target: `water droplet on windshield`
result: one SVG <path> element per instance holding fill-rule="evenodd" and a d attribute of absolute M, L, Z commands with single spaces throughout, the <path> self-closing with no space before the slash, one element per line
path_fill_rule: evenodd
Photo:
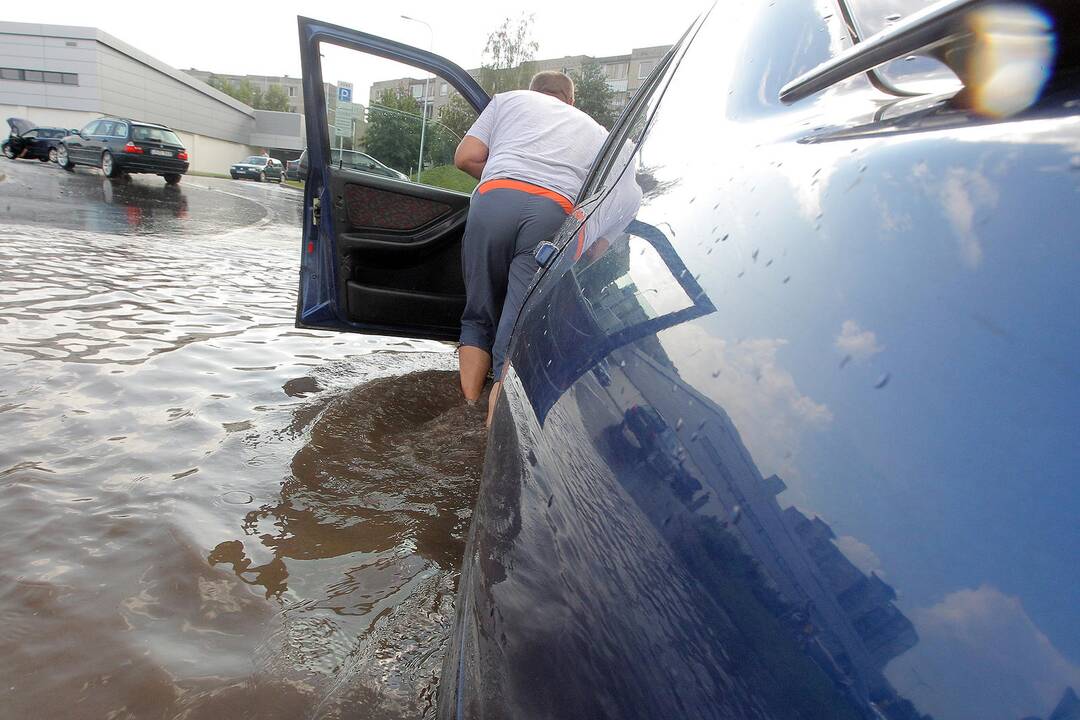
<path fill-rule="evenodd" d="M 839 368 L 842 369 L 851 362 L 852 358 L 851 355 L 845 355 L 843 359 L 840 361 Z"/>
<path fill-rule="evenodd" d="M 752 259 L 755 263 L 759 254 L 759 249 L 755 249 L 752 253 Z"/>
<path fill-rule="evenodd" d="M 902 14 L 897 13 L 886 15 L 884 19 L 886 23 L 892 23 L 898 21 L 902 18 Z"/>
<path fill-rule="evenodd" d="M 883 389 L 889 382 L 892 376 L 888 373 L 885 373 L 880 377 L 874 385 L 874 389 Z"/>
<path fill-rule="evenodd" d="M 675 426 L 675 430 L 677 431 L 681 429 L 684 423 L 682 418 L 679 418 L 676 423 Z"/>
<path fill-rule="evenodd" d="M 783 279 L 782 284 L 788 284 L 791 278 L 790 274 Z"/>

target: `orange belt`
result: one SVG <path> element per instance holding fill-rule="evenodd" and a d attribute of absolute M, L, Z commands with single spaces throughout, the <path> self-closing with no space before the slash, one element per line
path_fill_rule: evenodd
<path fill-rule="evenodd" d="M 526 182 L 510 179 L 493 179 L 481 183 L 477 189 L 481 194 L 497 189 L 511 189 L 531 194 L 545 197 L 554 201 L 560 205 L 565 213 L 569 214 L 573 208 L 573 203 L 563 195 L 546 188 Z"/>

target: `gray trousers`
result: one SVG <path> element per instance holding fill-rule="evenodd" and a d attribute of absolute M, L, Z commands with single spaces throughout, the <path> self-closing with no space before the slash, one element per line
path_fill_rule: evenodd
<path fill-rule="evenodd" d="M 528 287 L 538 267 L 532 253 L 539 242 L 553 238 L 567 215 L 560 203 L 547 197 L 513 189 L 500 188 L 475 193 L 472 198 L 462 245 L 462 265 L 466 291 L 466 306 L 462 317 L 461 344 L 480 348 L 491 353 L 495 379 L 501 380 L 511 333 Z"/>

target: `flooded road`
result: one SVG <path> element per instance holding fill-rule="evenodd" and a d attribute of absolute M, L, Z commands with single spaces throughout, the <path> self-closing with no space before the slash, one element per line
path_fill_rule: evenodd
<path fill-rule="evenodd" d="M 0 635 L 0 707 L 4 718 L 430 718 L 464 540 L 482 460 L 483 416 L 460 402 L 453 354 L 446 345 L 296 330 L 293 326 L 301 194 L 289 188 L 194 177 L 168 190 L 156 176 L 115 184 L 86 169 L 68 175 L 53 165 L 4 161 L 0 186 Z"/>

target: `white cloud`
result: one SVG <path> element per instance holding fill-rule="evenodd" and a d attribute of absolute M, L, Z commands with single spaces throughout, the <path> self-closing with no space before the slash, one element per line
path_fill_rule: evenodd
<path fill-rule="evenodd" d="M 825 428 L 833 421 L 833 414 L 826 404 L 817 402 L 799 389 L 793 376 L 783 365 L 777 354 L 788 342 L 779 338 L 762 338 L 731 342 L 715 338 L 696 324 L 683 324 L 660 333 L 661 344 L 673 348 L 698 347 L 702 350 L 680 365 L 679 370 L 688 383 L 711 398 L 729 415 L 755 461 L 764 474 L 777 473 L 786 479 L 797 478 L 799 473 L 793 462 L 804 433 Z"/>
<path fill-rule="evenodd" d="M 981 264 L 983 256 L 983 248 L 975 230 L 975 216 L 978 209 L 995 207 L 998 199 L 997 189 L 979 172 L 960 168 L 954 168 L 949 171 L 942 188 L 942 192 L 946 215 L 953 229 L 963 263 L 970 269 L 975 269 Z"/>
<path fill-rule="evenodd" d="M 844 320 L 841 330 L 835 341 L 836 348 L 843 354 L 857 360 L 864 360 L 883 351 L 884 347 L 878 344 L 875 333 L 861 328 L 855 320 Z"/>
<path fill-rule="evenodd" d="M 912 649 L 892 662 L 885 671 L 890 681 L 923 712 L 938 717 L 962 720 L 1015 720 L 1021 716 L 1047 716 L 1060 699 L 1066 687 L 1080 687 L 1080 668 L 1062 654 L 1032 620 L 1017 597 L 1008 595 L 987 584 L 975 589 L 965 589 L 949 594 L 939 604 L 909 612 L 921 641 Z"/>
<path fill-rule="evenodd" d="M 844 535 L 836 538 L 835 543 L 848 560 L 852 562 L 859 570 L 868 575 L 873 572 L 880 577 L 884 578 L 885 574 L 882 569 L 882 564 L 880 559 L 868 545 L 851 536 Z"/>

